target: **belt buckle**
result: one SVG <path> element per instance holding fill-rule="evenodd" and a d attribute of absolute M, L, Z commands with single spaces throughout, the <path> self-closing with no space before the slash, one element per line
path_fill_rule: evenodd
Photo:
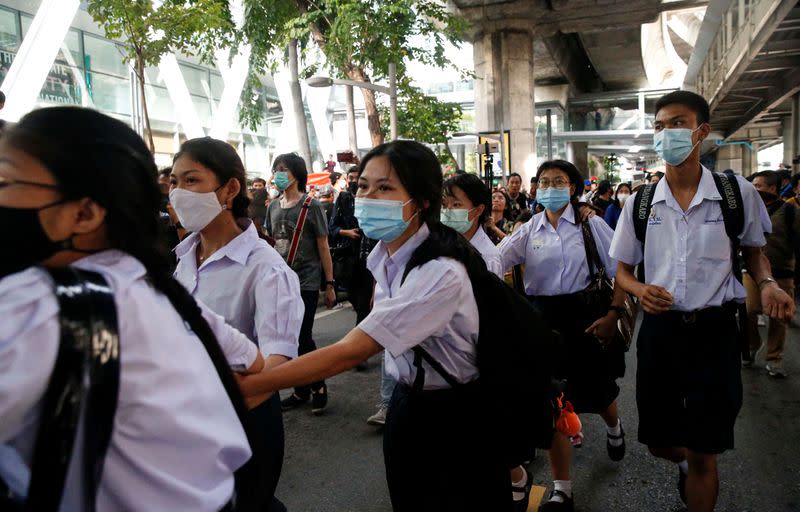
<path fill-rule="evenodd" d="M 682 319 L 684 323 L 688 324 L 692 324 L 696 322 L 697 318 L 696 310 L 691 312 L 686 312 L 682 314 Z"/>

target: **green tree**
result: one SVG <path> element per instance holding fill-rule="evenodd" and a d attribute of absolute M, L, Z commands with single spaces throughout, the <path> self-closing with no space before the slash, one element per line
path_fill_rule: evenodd
<path fill-rule="evenodd" d="M 445 149 L 439 160 L 444 163 L 455 161 L 448 143 L 452 133 L 459 131 L 463 112 L 461 106 L 457 103 L 440 101 L 436 97 L 427 95 L 420 89 L 411 85 L 409 79 L 405 78 L 398 83 L 398 103 L 397 107 L 398 123 L 398 136 L 432 144 L 443 144 Z M 384 134 L 389 131 L 389 108 L 382 106 L 379 110 Z"/>
<path fill-rule="evenodd" d="M 438 0 L 276 0 L 244 0 L 249 12 L 243 34 L 253 48 L 251 59 L 251 84 L 255 85 L 258 75 L 274 68 L 276 59 L 292 37 L 302 41 L 313 41 L 313 46 L 324 54 L 324 69 L 335 77 L 365 82 L 387 78 L 390 63 L 398 64 L 398 77 L 405 76 L 405 62 L 416 61 L 441 67 L 454 66 L 444 53 L 447 40 L 458 47 L 466 27 L 465 21 L 447 10 L 445 4 Z M 384 139 L 375 92 L 361 88 L 373 146 L 382 143 Z M 260 121 L 253 88 L 248 86 L 245 91 L 241 119 L 252 127 Z M 306 67 L 303 76 L 309 76 L 320 70 L 313 64 Z"/>
<path fill-rule="evenodd" d="M 619 175 L 618 177 L 620 163 L 618 158 L 616 154 L 610 153 L 605 156 L 603 160 L 603 165 L 605 172 L 604 179 L 605 179 L 613 183 L 617 182 L 619 179 Z"/>
<path fill-rule="evenodd" d="M 213 62 L 215 50 L 232 44 L 233 24 L 226 0 L 164 0 L 157 8 L 152 0 L 88 0 L 88 11 L 96 23 L 103 28 L 108 39 L 125 39 L 123 52 L 138 80 L 147 140 L 151 150 L 154 151 L 154 146 L 145 93 L 145 67 L 158 64 L 164 55 L 173 52 L 199 56 L 204 62 Z"/>

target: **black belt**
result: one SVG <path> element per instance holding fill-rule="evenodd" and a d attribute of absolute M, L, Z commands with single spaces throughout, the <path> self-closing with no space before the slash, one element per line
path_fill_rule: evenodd
<path fill-rule="evenodd" d="M 723 313 L 736 314 L 738 307 L 738 303 L 731 301 L 718 306 L 713 306 L 688 312 L 674 311 L 670 311 L 664 314 L 666 315 L 676 317 L 683 323 L 688 324 L 694 324 L 711 316 Z"/>

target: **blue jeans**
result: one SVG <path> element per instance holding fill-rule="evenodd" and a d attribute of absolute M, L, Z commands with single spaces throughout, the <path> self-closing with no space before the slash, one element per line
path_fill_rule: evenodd
<path fill-rule="evenodd" d="M 391 398 L 395 388 L 397 381 L 386 373 L 386 352 L 384 351 L 382 360 L 381 373 L 381 387 L 380 391 L 381 399 L 381 407 L 388 407 Z"/>

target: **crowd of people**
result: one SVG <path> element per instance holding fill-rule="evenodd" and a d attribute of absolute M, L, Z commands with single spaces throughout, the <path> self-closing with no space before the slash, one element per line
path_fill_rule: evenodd
<path fill-rule="evenodd" d="M 795 308 L 796 253 L 800 245 L 800 177 L 768 170 L 747 179 L 712 172 L 701 165 L 699 145 L 710 132 L 708 103 L 696 94 L 678 90 L 656 102 L 654 144 L 667 169 L 640 184 L 585 181 L 582 171 L 565 159 L 542 162 L 525 192 L 521 174 L 512 173 L 505 184 L 491 189 L 475 175 L 459 172 L 445 180 L 436 154 L 419 142 L 400 140 L 379 145 L 342 174 L 330 160 L 331 185 L 310 190 L 305 160 L 293 153 L 276 156 L 270 178 L 247 181 L 243 163 L 230 144 L 207 137 L 185 141 L 168 169 L 158 171 L 144 141 L 123 123 L 91 110 L 65 106 L 30 112 L 0 137 L 0 215 L 14 250 L 2 252 L 0 272 L 0 510 L 286 510 L 275 494 L 284 458 L 283 413 L 309 405 L 313 415 L 323 415 L 330 399 L 326 380 L 382 353 L 378 409 L 366 422 L 384 429 L 383 449 L 389 493 L 394 511 L 525 510 L 533 479 L 525 464 L 533 455 L 533 443 L 510 458 L 503 440 L 504 428 L 487 409 L 481 345 L 493 342 L 481 328 L 478 291 L 502 281 L 560 336 L 546 371 L 560 394 L 552 421 L 565 409 L 603 418 L 608 458 L 619 463 L 626 455 L 625 411 L 617 405 L 628 342 L 618 326 L 629 308 L 642 309 L 636 364 L 637 436 L 653 455 L 676 465 L 678 495 L 691 512 L 713 511 L 718 491 L 717 455 L 734 447 L 733 426 L 742 403 L 741 364 L 750 365 L 762 350 L 760 314 L 770 317 L 765 358 L 768 375 L 783 378 L 783 345 Z M 539 511 L 574 511 L 572 449 L 583 442 L 583 434 L 558 427 L 546 434 L 553 487 Z M 331 309 L 343 293 L 352 304 L 357 323 L 340 341 L 318 349 L 312 335 L 319 301 Z"/>

